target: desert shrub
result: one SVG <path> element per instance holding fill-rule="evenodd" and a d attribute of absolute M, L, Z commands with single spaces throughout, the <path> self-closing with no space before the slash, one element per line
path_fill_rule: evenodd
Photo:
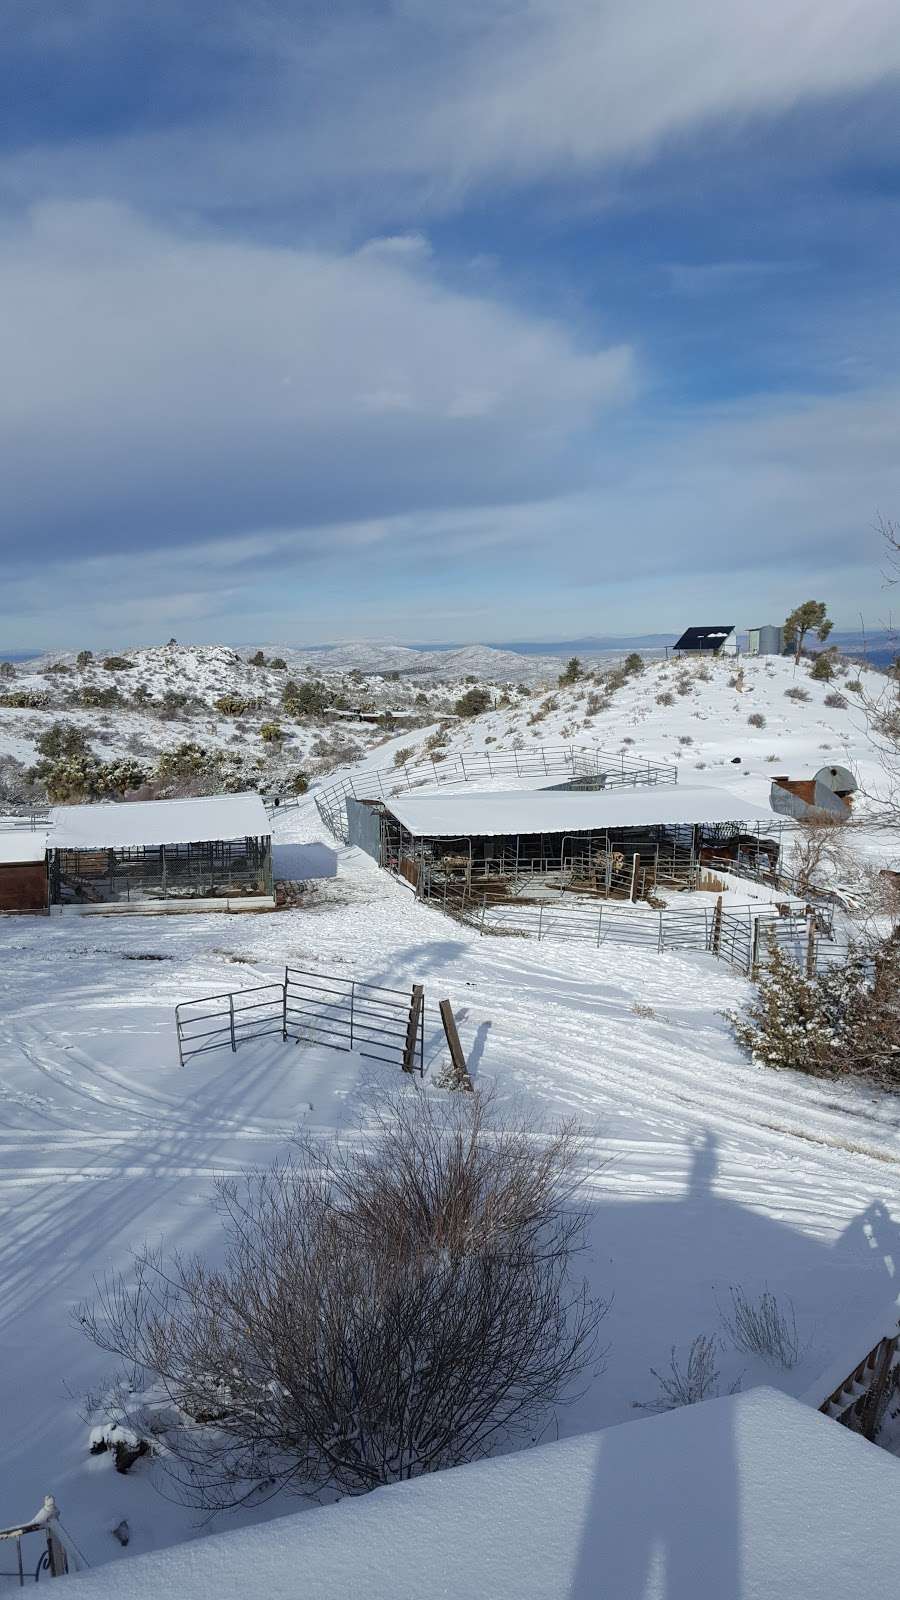
<path fill-rule="evenodd" d="M 0 695 L 0 706 L 9 708 L 22 709 L 43 709 L 49 705 L 49 696 L 45 693 L 38 691 L 21 689 L 21 690 L 8 691 Z"/>
<path fill-rule="evenodd" d="M 862 683 L 860 679 L 851 679 L 847 678 L 845 686 L 848 692 L 855 693 L 862 693 Z"/>
<path fill-rule="evenodd" d="M 104 670 L 111 671 L 130 670 L 134 668 L 134 663 L 122 656 L 116 655 L 112 655 L 105 658 L 102 663 Z"/>
<path fill-rule="evenodd" d="M 90 708 L 99 708 L 110 707 L 120 704 L 122 699 L 118 686 L 112 685 L 105 688 L 85 684 L 69 697 L 72 703 Z"/>
<path fill-rule="evenodd" d="M 679 746 L 686 747 L 693 745 L 693 737 L 689 735 L 680 735 L 678 739 Z"/>
<path fill-rule="evenodd" d="M 254 708 L 254 701 L 250 698 L 234 693 L 226 693 L 214 700 L 214 706 L 222 715 L 238 717 L 242 716 Z"/>
<path fill-rule="evenodd" d="M 368 1144 L 344 1146 L 302 1138 L 289 1160 L 239 1182 L 220 1180 L 216 1192 L 224 1246 L 213 1266 L 200 1256 L 167 1259 L 147 1247 L 136 1256 L 134 1278 L 108 1277 L 77 1318 L 94 1342 L 161 1386 L 180 1425 L 167 1431 L 162 1460 L 184 1498 L 208 1509 L 237 1504 L 255 1489 L 353 1493 L 485 1456 L 511 1440 L 533 1437 L 595 1352 L 598 1325 L 605 1310 L 572 1275 L 573 1255 L 582 1243 L 584 1221 L 573 1174 L 578 1144 L 568 1128 L 539 1141 L 532 1127 L 494 1127 L 482 1095 L 400 1096 Z"/>
<path fill-rule="evenodd" d="M 740 1285 L 732 1285 L 730 1289 L 731 1311 L 720 1311 L 722 1324 L 735 1349 L 759 1357 L 770 1365 L 789 1371 L 799 1363 L 801 1350 L 793 1303 L 789 1298 L 782 1307 L 774 1294 L 767 1289 L 756 1299 L 750 1299 Z"/>
<path fill-rule="evenodd" d="M 792 686 L 784 691 L 786 697 L 794 701 L 801 702 L 808 702 L 811 698 L 809 692 L 804 688 L 800 686 Z"/>
<path fill-rule="evenodd" d="M 164 693 L 160 702 L 159 713 L 163 720 L 173 720 L 179 717 L 188 709 L 194 697 L 184 692 L 167 689 Z"/>
<path fill-rule="evenodd" d="M 258 650 L 256 653 L 248 658 L 250 664 L 258 667 L 262 667 L 266 666 L 266 659 L 262 650 Z"/>
<path fill-rule="evenodd" d="M 583 676 L 584 670 L 579 657 L 574 656 L 568 660 L 564 671 L 558 676 L 558 683 L 560 687 L 570 686 L 576 682 Z"/>
<path fill-rule="evenodd" d="M 758 729 L 763 729 L 766 725 L 766 720 L 764 715 L 759 712 L 749 714 L 747 719 L 748 725 Z"/>
<path fill-rule="evenodd" d="M 84 670 L 93 660 L 93 651 L 86 649 L 78 651 L 76 658 L 76 664 L 79 669 Z"/>
<path fill-rule="evenodd" d="M 411 759 L 415 753 L 414 747 L 403 747 L 395 751 L 393 760 L 394 766 L 398 768 L 406 765 Z"/>
<path fill-rule="evenodd" d="M 656 696 L 656 704 L 667 707 L 675 704 L 675 698 L 671 691 L 665 690 Z"/>
<path fill-rule="evenodd" d="M 49 665 L 46 670 L 48 675 L 70 675 L 72 669 L 65 662 L 54 662 Z"/>
<path fill-rule="evenodd" d="M 492 702 L 490 692 L 483 688 L 474 687 L 469 689 L 456 700 L 454 707 L 455 715 L 462 718 L 469 718 L 479 716 L 490 709 Z"/>
<path fill-rule="evenodd" d="M 284 737 L 283 731 L 279 724 L 271 721 L 267 721 L 262 724 L 260 728 L 260 735 L 263 741 L 267 743 L 280 743 Z"/>
<path fill-rule="evenodd" d="M 831 691 L 825 696 L 824 701 L 825 706 L 834 709 L 846 709 L 848 703 L 844 695 L 837 691 Z"/>
<path fill-rule="evenodd" d="M 706 666 L 701 665 L 695 672 L 695 681 L 700 682 L 708 683 L 712 681 L 711 675 Z"/>
<path fill-rule="evenodd" d="M 288 680 L 283 689 L 281 699 L 285 712 L 292 717 L 299 718 L 321 714 L 332 703 L 324 682 L 312 679 L 299 683 L 293 680 Z"/>
<path fill-rule="evenodd" d="M 165 785 L 174 784 L 217 772 L 221 765 L 221 758 L 218 752 L 203 747 L 192 741 L 183 741 L 173 749 L 163 753 L 158 760 L 155 777 L 159 783 Z"/>
<path fill-rule="evenodd" d="M 623 737 L 622 744 L 625 746 L 633 746 L 635 742 L 634 738 L 629 736 Z"/>
<path fill-rule="evenodd" d="M 585 710 L 587 716 L 593 716 L 610 708 L 610 701 L 605 697 L 597 693 L 591 693 L 587 698 Z"/>
<path fill-rule="evenodd" d="M 309 779 L 306 773 L 302 772 L 296 772 L 289 782 L 289 792 L 295 795 L 303 795 L 309 790 Z"/>
<path fill-rule="evenodd" d="M 54 722 L 40 734 L 36 741 L 36 749 L 39 756 L 45 760 L 53 762 L 90 754 L 90 747 L 86 731 L 76 724 L 60 720 Z"/>
<path fill-rule="evenodd" d="M 851 1075 L 870 1078 L 887 1087 L 900 1088 L 900 941 L 892 936 L 873 945 L 871 949 L 851 948 L 846 960 L 808 976 L 773 939 L 759 975 L 757 993 L 745 1011 L 729 1016 L 737 1038 L 753 1059 L 777 1069 L 791 1069 L 817 1076 Z"/>
<path fill-rule="evenodd" d="M 643 671 L 645 663 L 641 655 L 636 652 L 631 652 L 626 657 L 622 665 L 622 669 L 625 673 L 630 675 L 639 673 Z"/>
<path fill-rule="evenodd" d="M 13 663 L 8 661 L 2 661 L 0 664 L 0 679 L 10 680 L 16 678 L 16 669 Z"/>
<path fill-rule="evenodd" d="M 270 669 L 275 670 L 286 670 L 287 666 L 286 659 L 276 656 L 270 660 L 269 665 Z"/>
<path fill-rule="evenodd" d="M 830 681 L 834 676 L 834 668 L 831 656 L 826 652 L 819 652 L 815 657 L 810 672 L 811 679 L 818 681 Z"/>
<path fill-rule="evenodd" d="M 426 738 L 424 745 L 425 751 L 432 752 L 438 750 L 446 746 L 448 742 L 448 733 L 443 729 L 438 729 Z"/>

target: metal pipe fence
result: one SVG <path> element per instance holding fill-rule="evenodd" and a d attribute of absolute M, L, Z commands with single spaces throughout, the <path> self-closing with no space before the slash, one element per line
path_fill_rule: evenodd
<path fill-rule="evenodd" d="M 356 776 L 348 776 L 315 792 L 314 799 L 320 815 L 332 833 L 344 843 L 349 843 L 344 805 L 346 798 L 387 801 L 399 793 L 428 785 L 478 781 L 487 778 L 557 777 L 569 780 L 583 779 L 585 787 L 609 788 L 634 787 L 656 784 L 677 784 L 679 770 L 673 765 L 648 761 L 596 748 L 540 746 L 537 750 L 526 751 L 462 753 L 428 762 L 375 769 Z"/>
<path fill-rule="evenodd" d="M 424 1074 L 425 1024 L 421 989 L 399 990 L 351 979 L 286 966 L 283 980 L 183 1002 L 174 1007 L 180 1065 L 209 1051 L 228 1048 L 235 1052 L 241 1043 L 269 1036 L 346 1051 Z"/>

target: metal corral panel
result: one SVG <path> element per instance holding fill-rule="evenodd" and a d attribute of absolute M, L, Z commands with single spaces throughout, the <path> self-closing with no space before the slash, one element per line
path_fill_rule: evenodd
<path fill-rule="evenodd" d="M 376 862 L 381 863 L 381 813 L 375 804 L 347 797 L 346 808 L 349 844 L 360 848 L 372 857 Z"/>

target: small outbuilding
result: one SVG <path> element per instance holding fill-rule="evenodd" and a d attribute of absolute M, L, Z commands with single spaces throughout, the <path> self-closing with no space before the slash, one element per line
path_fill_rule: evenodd
<path fill-rule="evenodd" d="M 47 836 L 45 830 L 13 826 L 0 828 L 0 912 L 47 912 L 48 906 Z"/>
<path fill-rule="evenodd" d="M 687 628 L 673 647 L 674 653 L 729 654 L 737 654 L 737 639 L 734 624 L 714 627 L 691 627 Z"/>
<path fill-rule="evenodd" d="M 802 820 L 824 814 L 837 820 L 845 821 L 849 818 L 853 796 L 857 789 L 856 779 L 848 769 L 841 765 L 822 767 L 811 779 L 792 779 L 786 775 L 773 777 L 770 798 L 772 809 L 777 814 Z"/>
<path fill-rule="evenodd" d="M 208 797 L 56 807 L 52 812 L 49 833 L 49 888 L 51 905 L 79 905 L 86 909 L 152 905 L 161 910 L 181 909 L 188 903 L 191 909 L 264 909 L 274 906 L 271 825 L 262 800 L 256 792 Z"/>
<path fill-rule="evenodd" d="M 779 625 L 765 625 L 748 630 L 748 655 L 782 655 L 784 648 L 784 627 Z"/>

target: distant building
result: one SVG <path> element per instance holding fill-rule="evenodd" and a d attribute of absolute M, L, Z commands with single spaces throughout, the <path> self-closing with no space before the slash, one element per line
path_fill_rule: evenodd
<path fill-rule="evenodd" d="M 737 653 L 737 639 L 734 625 L 712 627 L 693 627 L 686 629 L 672 649 L 677 653 L 711 653 L 731 655 Z"/>
<path fill-rule="evenodd" d="M 47 911 L 48 905 L 47 843 L 46 829 L 33 829 L 24 825 L 15 826 L 16 819 L 9 819 L 6 827 L 0 818 L 0 911 L 19 912 Z"/>
<path fill-rule="evenodd" d="M 849 818 L 852 797 L 857 788 L 857 781 L 849 770 L 841 766 L 822 767 L 811 779 L 792 779 L 787 776 L 775 776 L 772 781 L 770 803 L 774 812 L 800 819 L 826 814 L 841 821 Z"/>
<path fill-rule="evenodd" d="M 764 625 L 757 628 L 750 628 L 748 635 L 748 654 L 753 655 L 782 655 L 784 648 L 784 628 L 779 625 Z"/>

